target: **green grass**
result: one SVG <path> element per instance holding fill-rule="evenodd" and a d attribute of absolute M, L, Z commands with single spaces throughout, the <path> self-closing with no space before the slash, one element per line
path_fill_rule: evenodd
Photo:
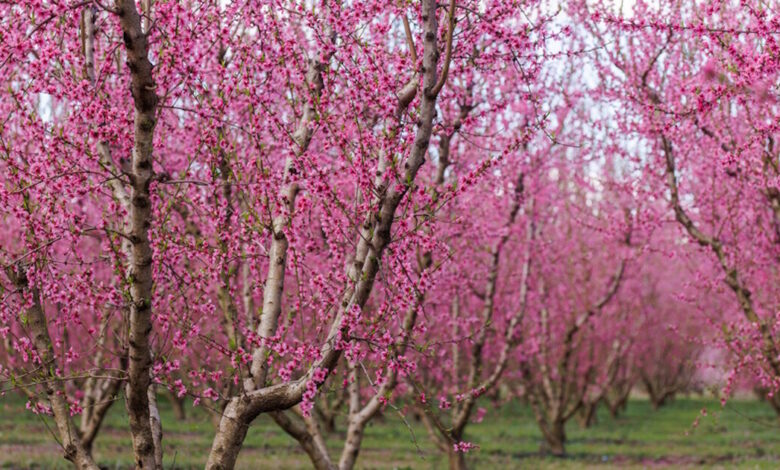
<path fill-rule="evenodd" d="M 723 410 L 716 401 L 705 399 L 680 399 L 657 411 L 653 411 L 646 400 L 637 399 L 630 402 L 626 413 L 613 421 L 604 410 L 599 410 L 599 423 L 585 431 L 572 421 L 567 428 L 568 441 L 566 458 L 541 457 L 538 453 L 540 435 L 528 409 L 516 403 L 498 410 L 490 409 L 483 423 L 469 425 L 466 438 L 479 445 L 480 449 L 469 454 L 469 460 L 474 468 L 528 468 L 532 469 L 617 468 L 674 468 L 689 467 L 767 469 L 780 468 L 780 423 L 767 405 L 754 401 L 732 401 Z M 62 458 L 58 446 L 47 428 L 52 424 L 24 410 L 24 401 L 7 395 L 0 403 L 0 468 L 70 468 Z M 423 426 L 411 421 L 415 439 L 400 418 L 391 410 L 382 419 L 368 428 L 358 463 L 359 468 L 439 469 L 447 467 L 447 462 L 430 443 Z M 188 408 L 188 421 L 175 421 L 167 401 L 160 400 L 164 426 L 165 468 L 203 468 L 213 433 L 210 417 L 202 408 Z M 261 416 L 250 430 L 238 463 L 238 468 L 249 469 L 310 468 L 308 461 L 295 442 L 278 429 L 270 419 Z M 123 403 L 118 403 L 113 407 L 95 444 L 95 458 L 108 469 L 130 468 L 132 464 L 129 433 L 125 424 Z M 340 434 L 328 438 L 335 455 L 340 444 Z M 697 416 L 702 416 L 697 427 L 692 426 Z M 707 416 L 700 415 L 703 408 L 708 410 Z"/>

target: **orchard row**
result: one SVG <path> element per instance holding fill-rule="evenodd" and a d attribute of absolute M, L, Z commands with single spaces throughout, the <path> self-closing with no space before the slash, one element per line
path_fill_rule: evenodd
<path fill-rule="evenodd" d="M 366 427 L 380 411 L 395 408 L 420 417 L 453 469 L 466 468 L 465 454 L 480 445 L 465 438 L 468 424 L 483 419 L 485 400 L 521 398 L 531 404 L 549 453 L 565 453 L 565 423 L 578 415 L 586 425 L 601 402 L 617 413 L 640 381 L 657 405 L 685 388 L 716 387 L 725 399 L 739 387 L 757 388 L 780 411 L 780 271 L 780 151 L 779 147 L 780 11 L 762 0 L 638 1 L 624 8 L 611 1 L 416 0 L 412 1 L 30 0 L 0 3 L 0 339 L 0 393 L 25 393 L 31 412 L 52 416 L 65 457 L 78 468 L 95 469 L 92 447 L 108 409 L 123 395 L 137 468 L 161 468 L 163 432 L 156 397 L 163 392 L 211 409 L 217 418 L 206 469 L 233 469 L 249 426 L 264 413 L 298 441 L 316 469 L 354 468 Z M 337 412 L 346 416 L 346 436 L 337 454 L 324 443 Z"/>

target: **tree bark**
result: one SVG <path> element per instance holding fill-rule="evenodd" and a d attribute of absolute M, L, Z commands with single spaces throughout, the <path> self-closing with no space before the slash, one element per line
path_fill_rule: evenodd
<path fill-rule="evenodd" d="M 666 387 L 660 384 L 654 384 L 651 378 L 643 377 L 642 380 L 648 394 L 649 399 L 654 410 L 657 410 L 666 404 L 669 400 L 673 398 L 676 392 L 676 387 L 672 388 Z"/>
<path fill-rule="evenodd" d="M 579 424 L 581 428 L 586 429 L 591 427 L 597 423 L 597 414 L 598 402 L 589 402 L 581 407 L 577 415 Z"/>
<path fill-rule="evenodd" d="M 107 378 L 100 381 L 90 405 L 91 409 L 89 411 L 84 407 L 84 418 L 80 426 L 81 440 L 86 450 L 91 454 L 94 441 L 108 411 L 113 404 L 120 389 L 122 382 L 119 378 L 115 379 L 109 379 Z"/>
<path fill-rule="evenodd" d="M 153 282 L 152 275 L 152 251 L 148 233 L 152 218 L 152 211 L 149 188 L 153 176 L 152 159 L 154 131 L 158 98 L 155 92 L 156 86 L 152 76 L 152 65 L 148 58 L 148 42 L 134 0 L 116 0 L 116 6 L 127 54 L 127 63 L 131 73 L 131 90 L 135 107 L 134 126 L 134 142 L 132 154 L 131 183 L 128 239 L 131 244 L 128 274 L 130 282 L 131 306 L 130 305 L 128 383 L 126 388 L 127 406 L 136 466 L 141 469 L 161 468 L 157 463 L 154 433 L 152 429 L 149 405 L 150 370 L 152 363 L 150 336 L 152 329 L 151 315 Z"/>
<path fill-rule="evenodd" d="M 332 462 L 328 453 L 326 444 L 315 422 L 311 420 L 302 424 L 289 415 L 288 412 L 279 411 L 270 413 L 271 416 L 280 427 L 291 436 L 297 440 L 299 444 L 308 455 L 313 467 L 317 470 L 335 470 L 336 466 Z"/>
<path fill-rule="evenodd" d="M 448 452 L 448 461 L 450 470 L 467 470 L 468 468 L 466 461 L 465 454 L 457 451 L 452 447 Z"/>
<path fill-rule="evenodd" d="M 250 425 L 259 414 L 274 411 L 287 410 L 301 401 L 309 375 L 305 376 L 293 382 L 270 386 L 248 393 L 241 394 L 228 401 L 223 412 L 212 446 L 206 466 L 207 470 L 224 470 L 233 468 Z"/>
<path fill-rule="evenodd" d="M 565 444 L 566 440 L 565 427 L 565 423 L 561 420 L 555 420 L 551 423 L 540 423 L 540 427 L 542 430 L 544 439 L 540 451 L 545 454 L 550 454 L 556 456 L 561 456 L 565 455 Z"/>
<path fill-rule="evenodd" d="M 8 275 L 12 282 L 22 293 L 29 292 L 32 297 L 32 305 L 26 308 L 25 312 L 28 330 L 32 336 L 33 344 L 40 360 L 42 372 L 45 376 L 42 380 L 52 411 L 65 458 L 70 461 L 79 469 L 99 470 L 88 450 L 82 443 L 79 433 L 70 416 L 70 408 L 68 403 L 62 378 L 58 376 L 51 338 L 48 331 L 47 321 L 41 301 L 40 294 L 37 288 L 29 286 L 24 266 L 15 266 L 8 269 Z"/>
<path fill-rule="evenodd" d="M 605 400 L 608 409 L 612 418 L 617 418 L 620 413 L 625 411 L 627 405 L 628 397 L 628 393 L 617 397 L 613 400 Z"/>
<path fill-rule="evenodd" d="M 319 422 L 326 434 L 332 434 L 337 431 L 336 422 L 336 417 L 341 405 L 341 399 L 339 396 L 333 404 L 329 403 L 324 406 L 319 406 L 319 403 L 316 403 L 312 411 L 316 414 Z"/>
<path fill-rule="evenodd" d="M 162 441 L 162 425 L 157 402 L 157 386 L 153 384 L 147 388 L 149 402 L 150 426 L 152 430 L 152 434 L 154 446 L 154 452 L 155 466 L 158 468 L 162 468 L 162 458 L 163 454 Z"/>

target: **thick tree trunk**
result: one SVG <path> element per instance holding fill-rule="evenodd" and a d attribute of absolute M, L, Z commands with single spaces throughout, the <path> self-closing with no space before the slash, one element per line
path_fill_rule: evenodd
<path fill-rule="evenodd" d="M 545 454 L 551 454 L 557 456 L 563 456 L 565 453 L 565 444 L 566 440 L 565 427 L 565 423 L 561 420 L 556 420 L 551 423 L 540 423 L 540 427 L 543 433 L 544 440 L 541 446 L 541 452 Z"/>
<path fill-rule="evenodd" d="M 217 432 L 215 436 L 206 466 L 206 470 L 228 470 L 233 469 L 250 424 L 252 420 L 245 415 L 248 404 L 248 398 L 234 398 L 228 402 L 219 421 Z"/>
<path fill-rule="evenodd" d="M 219 430 L 220 425 L 222 417 L 222 412 L 218 410 L 209 410 L 210 420 L 210 421 L 213 426 L 215 430 Z"/>
<path fill-rule="evenodd" d="M 665 403 L 665 398 L 663 397 L 659 397 L 654 395 L 650 395 L 650 399 L 653 410 L 657 410 L 661 408 Z"/>

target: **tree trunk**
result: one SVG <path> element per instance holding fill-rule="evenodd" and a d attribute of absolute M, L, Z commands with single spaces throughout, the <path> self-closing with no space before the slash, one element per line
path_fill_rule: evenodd
<path fill-rule="evenodd" d="M 150 425 L 152 430 L 152 434 L 154 446 L 154 459 L 156 468 L 162 469 L 163 450 L 162 445 L 162 425 L 157 400 L 157 388 L 155 384 L 151 384 L 148 388 L 149 411 L 150 417 Z"/>
<path fill-rule="evenodd" d="M 351 422 L 348 428 L 347 437 L 339 464 L 339 470 L 351 470 L 354 468 L 361 446 L 363 435 L 363 425 Z"/>
<path fill-rule="evenodd" d="M 323 428 L 326 434 L 335 434 L 337 430 L 336 423 L 335 415 L 330 415 L 325 417 L 322 421 Z"/>
<path fill-rule="evenodd" d="M 56 374 L 56 359 L 53 353 L 54 349 L 48 330 L 48 321 L 44 312 L 38 289 L 32 288 L 33 305 L 26 308 L 27 328 L 32 338 L 35 349 L 41 362 L 41 379 L 50 405 L 65 458 L 73 463 L 76 468 L 83 470 L 98 470 L 97 466 L 92 458 L 91 454 L 83 445 L 77 429 L 71 417 L 70 408 L 65 391 L 64 380 Z M 24 268 L 15 266 L 6 270 L 10 279 L 20 292 L 30 289 Z"/>
<path fill-rule="evenodd" d="M 664 404 L 662 399 L 652 394 L 649 395 L 649 396 L 652 407 L 654 411 L 657 411 Z"/>
<path fill-rule="evenodd" d="M 549 454 L 557 456 L 563 456 L 565 453 L 565 443 L 566 439 L 565 430 L 565 423 L 561 420 L 557 420 L 552 423 L 548 424 L 543 423 L 539 426 L 542 430 L 544 439 L 540 449 L 543 454 Z"/>
<path fill-rule="evenodd" d="M 244 417 L 248 405 L 243 397 L 235 397 L 228 402 L 219 421 L 218 427 L 206 465 L 206 470 L 228 470 L 233 469 L 250 424 L 251 420 Z"/>
<path fill-rule="evenodd" d="M 653 393 L 649 394 L 651 403 L 654 410 L 657 410 L 668 403 L 669 401 L 673 400 L 674 396 L 674 392 L 666 392 L 664 393 Z"/>
<path fill-rule="evenodd" d="M 297 440 L 302 448 L 309 456 L 312 466 L 316 470 L 334 470 L 337 468 L 332 462 L 324 439 L 320 431 L 317 421 L 312 418 L 303 418 L 303 422 L 299 419 L 295 419 L 285 411 L 269 413 L 272 418 L 284 431 Z"/>
<path fill-rule="evenodd" d="M 643 377 L 643 382 L 653 409 L 653 410 L 657 410 L 664 405 L 665 399 L 664 394 L 661 393 L 648 378 Z"/>
<path fill-rule="evenodd" d="M 607 407 L 612 418 L 617 418 L 620 413 L 625 411 L 627 404 L 627 397 L 622 397 L 614 401 L 606 401 Z"/>
<path fill-rule="evenodd" d="M 186 416 L 185 403 L 184 399 L 177 396 L 175 392 L 168 390 L 168 395 L 172 408 L 175 417 L 178 421 L 182 421 L 186 420 Z"/>
<path fill-rule="evenodd" d="M 605 404 L 606 403 L 612 418 L 616 418 L 621 412 L 625 412 L 627 405 L 628 399 L 631 391 L 631 387 L 626 387 L 625 389 L 614 396 L 610 399 L 609 395 L 605 400 Z"/>
<path fill-rule="evenodd" d="M 466 463 L 465 454 L 457 451 L 453 448 L 448 450 L 449 468 L 451 470 L 467 470 L 468 468 Z"/>
<path fill-rule="evenodd" d="M 331 434 L 335 433 L 336 429 L 335 417 L 336 413 L 335 412 L 331 413 L 329 409 L 326 413 L 326 410 L 321 409 L 316 403 L 312 411 L 317 417 L 317 419 L 323 431 L 327 434 Z"/>
<path fill-rule="evenodd" d="M 100 429 L 106 415 L 111 406 L 113 405 L 121 387 L 122 383 L 119 379 L 114 380 L 108 379 L 104 379 L 101 384 L 93 390 L 94 396 L 91 397 L 90 408 L 84 410 L 82 422 L 80 428 L 81 436 L 81 440 L 87 452 L 91 455 L 94 441 Z M 122 360 L 121 365 L 126 364 L 126 361 Z"/>
<path fill-rule="evenodd" d="M 585 429 L 589 428 L 597 423 L 597 414 L 598 402 L 594 403 L 588 403 L 582 406 L 580 410 L 577 415 L 577 419 L 579 424 L 581 428 Z"/>
<path fill-rule="evenodd" d="M 152 221 L 152 206 L 149 188 L 153 177 L 152 156 L 158 98 L 155 92 L 156 86 L 152 76 L 152 65 L 148 58 L 148 40 L 141 23 L 141 18 L 134 0 L 117 0 L 116 5 L 127 55 L 127 63 L 131 73 L 131 91 L 135 108 L 134 123 L 134 141 L 132 155 L 131 187 L 128 236 L 131 246 L 128 262 L 128 277 L 131 281 L 130 323 L 128 329 L 129 359 L 126 401 L 136 467 L 146 470 L 160 467 L 156 463 L 155 438 L 150 414 L 149 389 L 151 384 L 150 373 L 152 358 L 150 346 L 153 275 L 152 271 L 153 255 L 148 232 Z"/>

